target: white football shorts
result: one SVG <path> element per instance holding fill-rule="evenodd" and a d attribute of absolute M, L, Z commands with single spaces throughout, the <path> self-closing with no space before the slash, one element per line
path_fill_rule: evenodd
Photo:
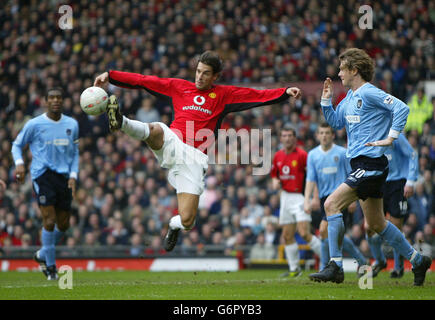
<path fill-rule="evenodd" d="M 298 222 L 307 221 L 311 222 L 311 215 L 304 212 L 304 196 L 299 193 L 291 193 L 281 190 L 280 201 L 280 207 L 279 224 L 282 225 L 289 224 L 293 224 Z"/>
<path fill-rule="evenodd" d="M 192 146 L 186 144 L 165 124 L 161 122 L 155 122 L 152 124 L 159 124 L 162 128 L 164 132 L 164 140 L 163 147 L 159 150 L 155 150 L 151 149 L 158 161 L 161 167 L 169 169 L 168 174 L 168 182 L 175 188 L 177 193 L 187 193 L 201 195 L 205 186 L 204 179 L 208 166 L 208 156 Z"/>

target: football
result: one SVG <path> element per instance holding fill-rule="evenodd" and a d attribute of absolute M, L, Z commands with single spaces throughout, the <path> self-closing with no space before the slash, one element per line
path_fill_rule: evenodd
<path fill-rule="evenodd" d="M 95 115 L 93 116 L 99 115 L 105 112 L 108 102 L 108 95 L 105 90 L 99 87 L 94 86 L 88 88 L 83 91 L 80 97 L 80 105 L 82 109 L 86 114 L 91 115 Z"/>

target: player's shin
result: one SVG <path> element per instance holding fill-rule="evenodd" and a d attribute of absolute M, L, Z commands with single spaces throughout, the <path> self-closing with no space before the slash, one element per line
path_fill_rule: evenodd
<path fill-rule="evenodd" d="M 383 240 L 381 236 L 375 233 L 371 236 L 367 235 L 366 233 L 366 238 L 368 242 L 372 256 L 376 260 L 376 264 L 383 264 L 386 260 L 382 250 L 382 244 Z"/>
<path fill-rule="evenodd" d="M 320 271 L 323 270 L 329 261 L 330 258 L 329 253 L 329 247 L 328 238 L 326 238 L 321 240 L 321 247 L 320 264 L 319 269 Z"/>
<path fill-rule="evenodd" d="M 124 115 L 121 130 L 122 131 L 131 137 L 138 140 L 145 140 L 149 137 L 150 131 L 149 124 L 140 121 L 128 119 Z"/>
<path fill-rule="evenodd" d="M 337 213 L 339 214 L 334 214 L 327 217 L 328 225 L 328 229 L 329 249 L 330 259 L 336 263 L 338 267 L 342 268 L 343 264 L 342 259 L 342 253 L 343 239 L 345 230 L 342 213 Z"/>
<path fill-rule="evenodd" d="M 412 263 L 413 267 L 419 266 L 422 260 L 422 257 L 409 243 L 397 227 L 392 224 L 391 222 L 387 221 L 387 225 L 384 230 L 379 234 L 385 240 L 395 249 L 403 256 L 407 259 Z"/>

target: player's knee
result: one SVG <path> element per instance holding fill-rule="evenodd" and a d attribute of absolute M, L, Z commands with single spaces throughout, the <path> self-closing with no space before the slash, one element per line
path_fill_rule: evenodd
<path fill-rule="evenodd" d="M 332 214 L 337 213 L 338 209 L 337 210 L 336 205 L 334 201 L 329 197 L 328 197 L 325 202 L 324 205 L 325 211 L 327 215 L 331 215 Z"/>
<path fill-rule="evenodd" d="M 56 223 L 55 219 L 51 218 L 48 218 L 48 217 L 44 219 L 43 220 L 44 229 L 48 231 L 53 231 L 55 226 L 55 221 Z"/>
<path fill-rule="evenodd" d="M 323 224 L 321 224 L 319 229 L 319 233 L 321 238 L 324 239 L 328 238 L 328 235 L 327 226 Z"/>
<path fill-rule="evenodd" d="M 68 230 L 69 226 L 69 221 L 65 221 L 61 222 L 58 222 L 57 227 L 59 231 L 64 232 Z"/>

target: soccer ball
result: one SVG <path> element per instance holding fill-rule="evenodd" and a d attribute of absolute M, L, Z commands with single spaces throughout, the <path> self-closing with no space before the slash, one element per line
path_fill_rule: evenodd
<path fill-rule="evenodd" d="M 83 91 L 80 97 L 80 105 L 82 109 L 86 114 L 95 116 L 104 113 L 108 104 L 108 95 L 105 90 L 99 87 L 94 86 L 88 88 Z"/>

